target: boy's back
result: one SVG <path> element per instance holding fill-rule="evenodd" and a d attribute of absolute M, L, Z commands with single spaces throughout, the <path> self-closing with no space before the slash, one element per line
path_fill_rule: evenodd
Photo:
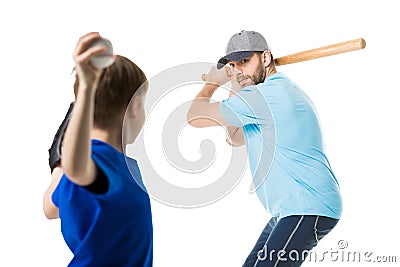
<path fill-rule="evenodd" d="M 103 172 L 109 181 L 108 191 L 103 194 L 97 194 L 73 183 L 64 174 L 53 194 L 53 202 L 59 207 L 62 231 L 65 241 L 74 254 L 70 266 L 79 266 L 84 262 L 86 266 L 151 266 L 152 258 L 152 223 L 150 201 L 147 193 L 143 191 L 141 187 L 136 184 L 135 180 L 142 177 L 133 179 L 126 165 L 124 155 L 106 143 L 98 140 L 92 140 L 92 157 L 97 165 Z M 138 168 L 136 161 L 129 158 L 130 168 Z"/>

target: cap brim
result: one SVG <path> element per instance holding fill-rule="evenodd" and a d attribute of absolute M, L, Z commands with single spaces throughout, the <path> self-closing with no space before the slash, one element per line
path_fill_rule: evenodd
<path fill-rule="evenodd" d="M 234 52 L 227 55 L 223 57 L 219 60 L 217 64 L 217 68 L 219 69 L 225 66 L 228 62 L 233 61 L 240 61 L 245 59 L 249 57 L 254 52 L 252 51 L 237 51 L 239 52 Z"/>

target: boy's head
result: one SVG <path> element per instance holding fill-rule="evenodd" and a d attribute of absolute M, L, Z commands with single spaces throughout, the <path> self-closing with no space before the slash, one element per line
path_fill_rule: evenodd
<path fill-rule="evenodd" d="M 135 95 L 136 101 L 143 101 L 148 88 L 147 78 L 144 73 L 135 63 L 124 57 L 119 55 L 115 55 L 115 62 L 109 67 L 104 69 L 102 72 L 97 89 L 95 99 L 94 122 L 94 127 L 103 129 L 111 127 L 117 124 L 121 125 L 126 110 L 133 96 Z M 79 85 L 79 81 L 76 77 L 74 85 L 74 91 L 77 92 Z"/>

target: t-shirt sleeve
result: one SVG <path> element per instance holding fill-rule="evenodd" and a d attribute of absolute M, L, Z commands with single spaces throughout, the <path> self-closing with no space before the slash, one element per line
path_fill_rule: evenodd
<path fill-rule="evenodd" d="M 74 183 L 70 181 L 64 173 L 61 178 L 53 193 L 51 197 L 54 204 L 56 207 L 60 208 L 65 199 L 65 196 L 72 196 L 73 188 L 75 185 Z"/>
<path fill-rule="evenodd" d="M 254 85 L 243 88 L 241 91 L 230 98 L 222 101 L 219 107 L 221 113 L 224 119 L 232 125 L 237 127 L 241 127 L 250 124 L 264 125 L 272 122 L 272 117 L 268 102 L 257 86 Z"/>
<path fill-rule="evenodd" d="M 64 173 L 60 180 L 58 185 L 56 187 L 54 191 L 53 192 L 51 197 L 52 201 L 56 207 L 59 207 L 60 188 L 60 183 L 62 183 L 64 178 Z"/>

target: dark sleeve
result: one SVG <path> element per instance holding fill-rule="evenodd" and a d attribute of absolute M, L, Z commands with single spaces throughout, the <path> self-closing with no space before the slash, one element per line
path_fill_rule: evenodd
<path fill-rule="evenodd" d="M 61 145 L 64 137 L 65 131 L 69 122 L 72 112 L 74 103 L 72 102 L 69 107 L 68 111 L 65 117 L 55 135 L 51 146 L 49 150 L 48 149 L 49 155 L 49 164 L 51 172 L 52 172 L 54 168 L 60 165 L 61 161 Z"/>
<path fill-rule="evenodd" d="M 96 165 L 97 174 L 96 178 L 93 182 L 92 184 L 83 187 L 86 189 L 91 192 L 95 194 L 105 194 L 108 190 L 109 186 L 109 182 L 107 177 L 105 173 Z"/>

